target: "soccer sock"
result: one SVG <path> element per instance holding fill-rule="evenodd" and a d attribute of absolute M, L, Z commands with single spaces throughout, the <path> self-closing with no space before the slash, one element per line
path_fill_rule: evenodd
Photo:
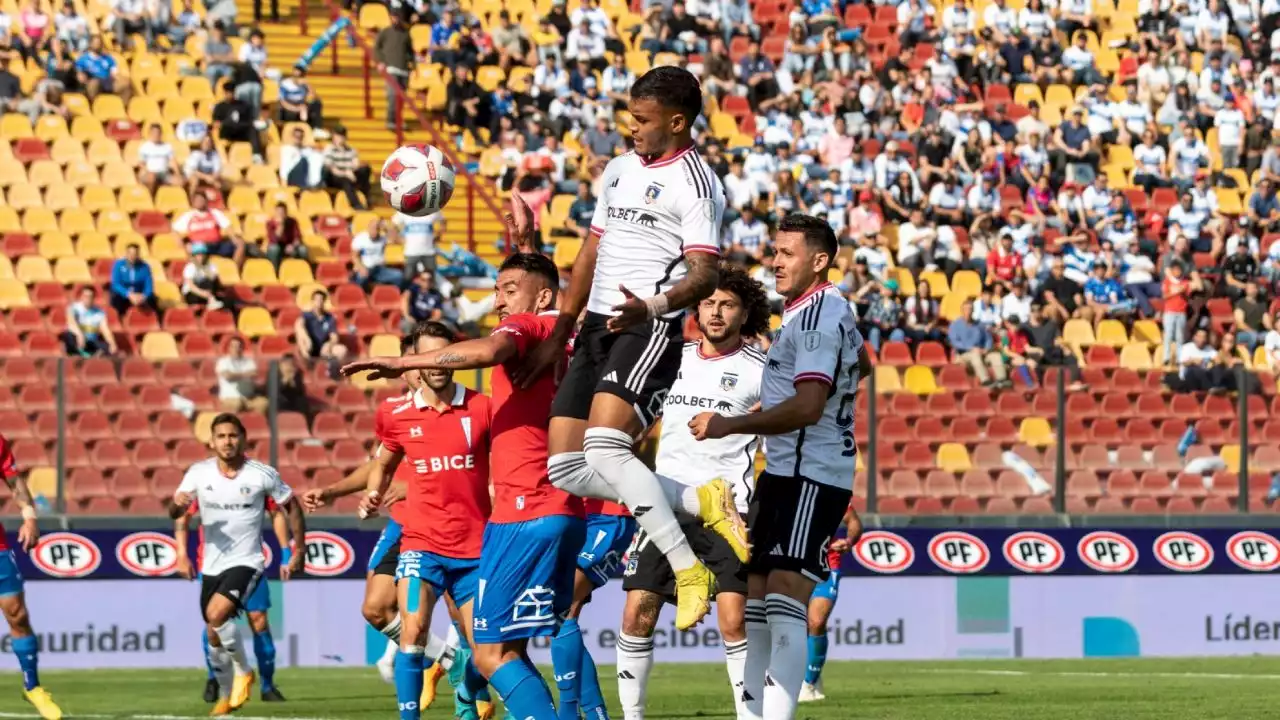
<path fill-rule="evenodd" d="M 219 637 L 222 648 L 227 651 L 231 659 L 233 668 L 236 675 L 242 675 L 250 671 L 248 662 L 244 647 L 241 641 L 239 625 L 233 620 L 229 620 L 215 630 Z"/>
<path fill-rule="evenodd" d="M 459 633 L 456 625 L 450 624 L 441 653 L 435 660 L 447 671 L 451 670 L 454 664 L 456 655 L 461 642 Z"/>
<path fill-rule="evenodd" d="M 696 487 L 686 485 L 663 475 L 659 474 L 656 476 L 670 505 L 674 510 L 681 511 L 696 518 L 701 510 Z"/>
<path fill-rule="evenodd" d="M 428 633 L 428 637 L 425 649 L 425 657 L 437 663 L 441 657 L 446 653 L 447 649 L 446 640 L 432 633 Z"/>
<path fill-rule="evenodd" d="M 399 650 L 398 644 L 394 641 L 388 640 L 386 647 L 384 650 L 382 658 L 379 662 L 394 662 L 394 658 Z"/>
<path fill-rule="evenodd" d="M 828 644 L 828 638 L 825 633 L 821 635 L 809 635 L 808 640 L 808 662 L 804 682 L 810 684 L 818 683 L 827 658 Z"/>
<path fill-rule="evenodd" d="M 548 475 L 553 485 L 558 488 L 578 497 L 599 499 L 614 502 L 619 500 L 618 494 L 600 474 L 588 466 L 584 452 L 565 452 L 551 456 L 548 461 Z"/>
<path fill-rule="evenodd" d="M 392 620 L 379 630 L 379 632 L 398 645 L 402 627 L 402 621 L 398 613 Z"/>
<path fill-rule="evenodd" d="M 420 699 L 423 691 L 425 662 L 423 646 L 413 646 L 399 651 L 395 662 L 394 671 L 395 684 L 400 720 L 418 720 L 421 716 Z"/>
<path fill-rule="evenodd" d="M 766 602 L 761 599 L 747 599 L 745 611 L 745 624 L 747 636 L 747 650 L 743 681 L 742 699 L 746 710 L 746 717 L 758 720 L 763 714 L 763 701 L 765 673 L 771 659 L 771 635 L 766 613 Z"/>
<path fill-rule="evenodd" d="M 207 628 L 202 630 L 201 635 L 202 648 L 204 655 L 207 671 L 207 679 L 212 680 L 216 679 L 213 665 L 210 659 L 210 648 L 208 640 Z"/>
<path fill-rule="evenodd" d="M 214 669 L 215 677 L 219 687 L 219 697 L 224 699 L 229 698 L 233 682 L 233 671 L 231 655 L 225 648 L 210 646 L 209 659 Z"/>
<path fill-rule="evenodd" d="M 261 682 L 261 688 L 264 692 L 274 688 L 274 676 L 276 661 L 276 650 L 270 629 L 261 632 L 255 633 L 253 638 L 254 650 Z"/>
<path fill-rule="evenodd" d="M 522 659 L 515 659 L 502 664 L 493 674 L 490 680 L 508 709 L 514 716 L 527 720 L 557 720 L 556 709 L 549 690 L 541 675 L 536 672 Z"/>
<path fill-rule="evenodd" d="M 580 674 L 580 686 L 579 703 L 584 716 L 589 720 L 609 720 L 606 703 L 603 696 L 598 673 L 593 657 L 583 642 L 582 660 Z"/>
<path fill-rule="evenodd" d="M 770 660 L 766 673 L 764 693 L 764 718 L 790 718 L 794 715 L 804 676 L 807 629 L 807 609 L 804 603 L 782 594 L 771 593 L 766 596 L 766 613 L 771 639 Z"/>
<path fill-rule="evenodd" d="M 727 671 L 738 719 L 746 717 L 745 702 L 743 698 L 744 680 L 748 649 L 748 641 L 744 639 L 739 641 L 724 641 L 724 647 Z"/>
<path fill-rule="evenodd" d="M 653 663 L 653 654 L 654 642 L 652 637 L 637 637 L 620 632 L 616 643 L 617 653 L 617 670 L 619 699 L 623 712 L 624 720 L 643 720 L 648 679 Z"/>
<path fill-rule="evenodd" d="M 465 664 L 463 674 L 463 680 L 461 690 L 465 693 L 465 697 L 470 698 L 474 701 L 491 701 L 487 690 L 490 683 L 477 668 L 471 655 L 469 655 Z"/>
<path fill-rule="evenodd" d="M 582 664 L 582 657 L 585 652 L 577 619 L 571 618 L 564 621 L 556 637 L 552 640 L 550 648 L 555 680 L 559 694 L 559 720 L 578 720 Z"/>
<path fill-rule="evenodd" d="M 657 477 L 633 452 L 633 440 L 628 433 L 616 429 L 596 427 L 587 429 L 584 442 L 585 453 L 589 467 L 599 472 L 619 496 L 658 549 L 663 552 L 672 568 L 677 572 L 693 567 L 698 562 L 679 524 Z"/>
<path fill-rule="evenodd" d="M 17 657 L 22 672 L 24 689 L 29 691 L 39 686 L 38 669 L 38 641 L 35 635 L 24 636 L 12 638 L 11 645 L 14 653 Z"/>

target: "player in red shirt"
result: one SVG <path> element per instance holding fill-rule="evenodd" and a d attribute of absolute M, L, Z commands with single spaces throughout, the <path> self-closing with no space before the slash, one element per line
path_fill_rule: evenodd
<path fill-rule="evenodd" d="M 815 586 L 808 607 L 808 656 L 805 681 L 799 697 L 799 702 L 811 702 L 824 699 L 821 682 L 821 674 L 826 661 L 828 644 L 827 631 L 827 622 L 838 599 L 841 559 L 844 553 L 849 551 L 862 533 L 861 521 L 851 501 L 842 523 L 846 530 L 845 536 L 833 539 L 828 550 L 827 562 L 829 567 L 829 575 L 826 581 Z"/>
<path fill-rule="evenodd" d="M 12 650 L 17 657 L 23 677 L 24 697 L 45 720 L 61 720 L 62 712 L 48 691 L 40 686 L 38 675 L 38 642 L 31 625 L 23 591 L 23 579 L 14 554 L 8 544 L 2 527 L 0 527 L 0 608 L 9 626 Z M 0 436 L 0 477 L 9 487 L 22 516 L 22 522 L 18 534 L 18 542 L 24 551 L 30 552 L 35 546 L 40 535 L 31 493 L 24 478 L 20 475 L 11 446 L 5 437 Z"/>
<path fill-rule="evenodd" d="M 397 597 L 401 620 L 400 650 L 395 665 L 395 683 L 401 720 L 418 720 L 421 716 L 420 700 L 424 684 L 425 648 L 435 598 L 447 593 L 458 610 L 463 632 L 470 636 L 472 605 L 478 589 L 482 537 L 490 511 L 489 480 L 491 400 L 454 382 L 451 369 L 422 372 L 422 384 L 410 400 L 389 411 L 377 431 L 382 447 L 372 468 L 359 510 L 361 518 L 376 513 L 402 459 L 408 462 L 411 473 L 403 506 L 401 547 L 396 572 Z M 442 323 L 425 322 L 413 330 L 415 353 L 425 353 L 450 346 L 454 333 Z M 476 691 L 485 684 L 479 677 Z"/>
<path fill-rule="evenodd" d="M 548 688 L 527 658 L 528 639 L 556 634 L 560 619 L 572 604 L 577 558 L 585 537 L 583 501 L 551 485 L 546 466 L 549 411 L 556 389 L 555 373 L 548 373 L 526 389 L 514 389 L 507 370 L 550 335 L 556 319 L 555 307 L 558 273 L 551 260 L 537 253 L 518 253 L 508 257 L 499 270 L 495 292 L 495 307 L 501 322 L 489 337 L 455 344 L 437 351 L 399 358 L 374 358 L 347 365 L 345 373 L 371 369 L 383 377 L 417 369 L 457 369 L 495 367 L 492 379 L 494 395 L 492 433 L 494 509 L 485 533 L 480 575 L 484 595 L 477 602 L 473 630 L 476 663 L 516 717 L 538 720 L 556 720 L 556 710 Z M 579 665 L 556 674 L 580 673 L 581 659 Z"/>

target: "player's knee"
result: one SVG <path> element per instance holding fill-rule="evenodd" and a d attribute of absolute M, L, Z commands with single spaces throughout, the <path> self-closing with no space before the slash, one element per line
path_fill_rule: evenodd
<path fill-rule="evenodd" d="M 586 463 L 590 469 L 600 474 L 607 479 L 609 472 L 617 468 L 619 464 L 633 455 L 631 438 L 626 432 L 607 428 L 589 428 L 584 439 L 584 454 Z"/>
<path fill-rule="evenodd" d="M 498 644 L 476 644 L 472 654 L 472 661 L 483 676 L 487 678 L 491 677 L 507 658 L 502 645 Z"/>
<path fill-rule="evenodd" d="M 745 607 L 736 607 L 725 604 L 717 604 L 717 615 L 719 631 L 726 642 L 737 642 L 746 638 L 745 621 Z"/>
<path fill-rule="evenodd" d="M 368 623 L 376 629 L 380 630 L 385 627 L 393 620 L 395 613 L 394 606 L 389 606 L 375 598 L 366 598 L 362 606 L 361 611 L 363 616 Z"/>
<path fill-rule="evenodd" d="M 628 601 L 624 607 L 621 629 L 624 634 L 634 637 L 651 637 L 656 627 L 658 613 L 652 608 L 650 603 L 642 599 L 641 601 Z"/>
<path fill-rule="evenodd" d="M 821 636 L 827 634 L 827 620 L 825 616 L 817 616 L 810 614 L 808 621 L 808 634 L 811 636 Z"/>
<path fill-rule="evenodd" d="M 24 602 L 19 602 L 5 604 L 3 611 L 6 620 L 11 630 L 16 633 L 25 634 L 30 634 L 31 631 L 29 614 Z"/>
<path fill-rule="evenodd" d="M 266 632 L 269 628 L 268 615 L 264 612 L 250 612 L 248 616 L 250 627 L 255 634 Z"/>

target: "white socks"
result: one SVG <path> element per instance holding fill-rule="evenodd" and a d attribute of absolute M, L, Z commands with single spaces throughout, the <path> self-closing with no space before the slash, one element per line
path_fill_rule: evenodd
<path fill-rule="evenodd" d="M 447 638 L 443 639 L 433 634 L 429 634 L 425 653 L 426 657 L 439 664 L 446 672 L 452 667 L 455 653 L 459 643 L 457 631 L 451 624 Z"/>
<path fill-rule="evenodd" d="M 379 663 L 393 663 L 396 654 L 399 648 L 398 645 L 398 641 L 388 639 L 387 644 Z"/>
<path fill-rule="evenodd" d="M 617 662 L 618 692 L 624 720 L 643 720 L 648 678 L 653 665 L 653 637 L 643 638 L 620 633 L 616 642 Z"/>
<path fill-rule="evenodd" d="M 219 639 L 221 646 L 229 655 L 236 675 L 242 675 L 251 671 L 246 655 L 243 643 L 241 643 L 239 625 L 233 620 L 229 620 L 214 630 Z"/>
<path fill-rule="evenodd" d="M 744 715 L 739 716 L 748 720 L 759 720 L 763 717 L 764 677 L 770 663 L 771 653 L 770 649 L 771 641 L 764 600 L 750 598 L 746 601 L 745 616 L 745 626 L 748 639 L 744 673 L 744 685 L 742 694 Z"/>
<path fill-rule="evenodd" d="M 801 602 L 781 594 L 771 593 L 766 596 L 766 613 L 771 642 L 769 663 L 765 679 L 763 715 L 770 720 L 790 720 L 794 715 L 807 666 L 807 607 Z"/>
<path fill-rule="evenodd" d="M 744 679 L 746 669 L 748 641 L 743 640 L 734 642 L 724 641 L 726 665 L 738 720 L 744 720 L 748 717 L 743 699 Z"/>
<path fill-rule="evenodd" d="M 397 613 L 389 623 L 378 631 L 398 646 L 398 641 L 401 633 L 402 623 L 401 617 Z"/>
<path fill-rule="evenodd" d="M 662 485 L 655 474 L 633 453 L 633 438 L 626 432 L 610 428 L 596 428 L 586 430 L 584 442 L 585 457 L 589 467 L 599 473 L 618 495 L 657 548 L 664 553 L 673 570 L 678 572 L 692 567 L 697 563 L 697 559 L 677 521 Z"/>
<path fill-rule="evenodd" d="M 700 504 L 696 487 L 689 486 L 659 474 L 657 476 L 668 502 L 672 508 L 694 517 L 698 516 L 700 512 Z"/>
<path fill-rule="evenodd" d="M 548 473 L 550 481 L 556 487 L 578 497 L 605 500 L 611 502 L 618 502 L 619 496 L 602 476 L 588 466 L 584 452 L 566 452 L 551 456 L 548 461 Z"/>

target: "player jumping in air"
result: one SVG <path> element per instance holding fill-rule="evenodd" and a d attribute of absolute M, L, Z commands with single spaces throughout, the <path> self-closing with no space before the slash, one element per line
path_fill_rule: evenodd
<path fill-rule="evenodd" d="M 0 607 L 9 626 L 12 650 L 17 657 L 23 678 L 24 697 L 45 720 L 61 720 L 63 712 L 54 701 L 51 694 L 40 685 L 38 673 L 38 641 L 32 628 L 24 596 L 23 579 L 13 552 L 9 547 L 2 529 L 0 529 Z M 19 473 L 12 449 L 7 439 L 0 435 L 0 476 L 8 486 L 23 518 L 17 537 L 19 546 L 29 553 L 39 539 L 36 508 L 25 480 Z"/>
<path fill-rule="evenodd" d="M 839 590 L 841 558 L 856 542 L 862 531 L 862 524 L 851 503 L 841 524 L 846 528 L 846 536 L 833 539 L 828 551 L 829 574 L 827 578 L 816 586 L 810 599 L 808 609 L 808 658 L 804 682 L 798 699 L 800 703 L 819 701 L 826 698 L 822 690 L 821 675 L 826 662 L 828 646 L 827 623 L 838 599 Z"/>
<path fill-rule="evenodd" d="M 401 623 L 396 596 L 395 571 L 398 561 L 402 528 L 399 520 L 407 482 L 412 470 L 407 464 L 397 469 L 394 481 L 382 499 L 381 512 L 389 516 L 368 561 L 362 614 L 368 623 L 388 638 L 386 650 L 376 665 L 384 681 L 394 684 L 394 658 L 399 649 Z M 452 672 L 459 650 L 459 635 L 452 625 L 445 640 L 431 633 L 426 644 L 425 657 L 433 662 L 426 674 L 420 704 L 424 709 L 433 704 L 436 696 L 436 687 L 442 674 L 450 673 L 450 681 L 455 687 L 458 683 Z M 338 498 L 365 491 L 374 460 L 372 460 L 328 487 L 309 489 L 300 498 L 307 512 L 317 511 Z M 407 373 L 404 379 L 409 388 L 405 394 L 386 398 L 376 411 L 380 416 L 410 401 L 421 382 L 420 373 Z M 411 351 L 413 335 L 402 337 L 400 350 L 402 355 Z M 470 655 L 463 648 L 458 670 Z"/>
<path fill-rule="evenodd" d="M 222 413 L 213 419 L 211 444 L 215 456 L 191 465 L 173 496 L 168 515 L 176 521 L 186 516 L 192 503 L 199 503 L 203 540 L 201 554 L 202 566 L 201 609 L 208 626 L 209 655 L 219 687 L 219 698 L 210 715 L 227 715 L 247 702 L 254 681 L 235 619 L 261 580 L 265 564 L 262 552 L 262 517 L 269 497 L 287 514 L 290 537 L 306 538 L 303 511 L 275 469 L 244 456 L 247 437 L 240 419 L 232 413 Z M 282 579 L 302 573 L 305 553 L 297 552 L 283 568 Z M 178 558 L 180 575 L 194 577 L 188 553 L 180 552 Z"/>
<path fill-rule="evenodd" d="M 492 475 L 494 486 L 494 510 L 485 532 L 474 624 L 475 662 L 499 693 L 511 713 L 525 720 L 556 720 L 557 712 L 548 687 L 527 656 L 529 639 L 555 635 L 574 598 L 574 578 L 585 532 L 583 500 L 553 486 L 547 475 L 547 418 L 555 392 L 555 376 L 546 373 L 527 389 L 513 387 L 506 370 L 549 337 L 556 322 L 557 269 L 550 259 L 538 253 L 516 253 L 507 258 L 499 269 L 495 291 L 495 307 L 501 322 L 487 338 L 462 342 L 431 352 L 400 358 L 375 358 L 347 365 L 345 372 L 373 369 L 381 376 L 417 369 L 448 370 L 493 367 Z M 523 214 L 521 203 L 516 200 L 516 211 Z M 563 363 L 565 345 L 559 345 Z M 575 703 L 572 716 L 579 717 Z"/>
<path fill-rule="evenodd" d="M 676 625 L 683 630 L 693 626 L 709 611 L 715 576 L 695 557 L 656 475 L 634 454 L 634 443 L 654 421 L 677 370 L 682 343 L 681 312 L 710 295 L 716 287 L 719 238 L 725 202 L 722 185 L 692 144 L 691 129 L 702 108 L 701 88 L 692 73 L 666 65 L 648 71 L 632 85 L 629 104 L 634 151 L 611 160 L 604 170 L 602 193 L 551 334 L 516 371 L 515 383 L 528 388 L 560 359 L 561 346 L 569 340 L 584 305 L 588 312 L 574 343 L 573 357 L 551 408 L 548 471 L 553 484 L 577 496 L 613 501 L 621 500 L 675 569 L 678 600 Z M 734 508 L 731 487 L 720 481 L 703 487 L 699 516 L 745 560 L 749 554 L 744 525 Z"/>
<path fill-rule="evenodd" d="M 747 343 L 744 337 L 761 336 L 769 331 L 770 306 L 765 289 L 739 268 L 723 266 L 717 291 L 698 305 L 696 319 L 702 338 L 685 345 L 678 376 L 666 398 L 656 467 L 658 474 L 682 484 L 684 491 L 675 504 L 694 552 L 715 574 L 717 585 L 717 617 L 724 646 L 730 686 L 740 719 L 745 717 L 743 695 L 747 645 L 744 617 L 747 591 L 747 570 L 722 537 L 701 526 L 694 517 L 698 509 L 697 487 L 716 477 L 731 479 L 737 506 L 745 514 L 755 486 L 754 464 L 759 441 L 754 435 L 735 435 L 699 443 L 688 433 L 688 421 L 703 410 L 714 409 L 733 416 L 749 413 L 759 402 L 765 353 Z M 626 597 L 621 632 L 617 641 L 617 670 L 619 697 L 626 720 L 643 720 L 649 674 L 653 666 L 654 644 L 653 635 L 662 606 L 675 595 L 674 577 L 670 565 L 641 531 L 633 544 L 623 582 Z"/>
<path fill-rule="evenodd" d="M 261 700 L 268 702 L 282 702 L 286 700 L 274 683 L 276 652 L 268 617 L 271 605 L 268 581 L 259 581 L 250 596 L 243 603 L 253 635 L 254 653 L 261 685 Z M 267 498 L 266 509 L 280 548 L 280 579 L 285 579 L 286 569 L 291 559 L 295 543 L 289 539 L 286 515 L 271 499 Z M 203 698 L 206 703 L 215 703 L 219 696 L 219 686 L 210 657 L 207 626 L 200 633 L 207 671 L 207 675 Z M 199 512 L 198 502 L 193 502 L 188 508 L 187 514 L 175 520 L 174 534 L 179 556 L 185 558 L 189 557 L 187 538 L 190 518 Z M 200 543 L 196 547 L 196 577 L 202 564 L 204 526 L 200 526 Z"/>
<path fill-rule="evenodd" d="M 762 411 L 730 418 L 710 411 L 698 415 L 688 425 L 698 439 L 717 439 L 737 434 L 766 436 L 766 468 L 759 478 L 750 509 L 750 532 L 757 549 L 748 565 L 749 591 L 746 612 L 748 651 L 745 693 L 749 717 L 788 720 L 794 715 L 806 668 L 807 604 L 815 586 L 828 572 L 827 550 L 850 501 L 855 467 L 854 417 L 858 382 L 872 367 L 847 301 L 826 278 L 839 246 L 829 224 L 809 215 L 789 215 L 780 220 L 775 238 L 777 291 L 786 298 L 782 327 L 769 350 L 762 383 Z"/>
<path fill-rule="evenodd" d="M 409 401 L 379 416 L 377 432 L 383 449 L 377 454 L 359 510 L 361 518 L 376 513 L 400 463 L 407 460 L 412 470 L 402 513 L 401 547 L 396 572 L 397 599 L 401 620 L 400 651 L 395 662 L 395 681 L 400 720 L 418 720 L 421 716 L 420 701 L 424 686 L 425 648 L 435 599 L 445 594 L 456 606 L 462 630 L 470 639 L 473 604 L 479 584 L 482 536 L 490 513 L 489 483 L 491 400 L 454 382 L 451 370 L 424 371 L 421 385 Z M 441 323 L 427 322 L 415 327 L 413 349 L 419 354 L 450 346 L 454 333 Z M 474 718 L 479 715 L 473 700 L 488 682 L 467 662 L 463 698 L 473 701 L 457 709 L 461 717 Z"/>

